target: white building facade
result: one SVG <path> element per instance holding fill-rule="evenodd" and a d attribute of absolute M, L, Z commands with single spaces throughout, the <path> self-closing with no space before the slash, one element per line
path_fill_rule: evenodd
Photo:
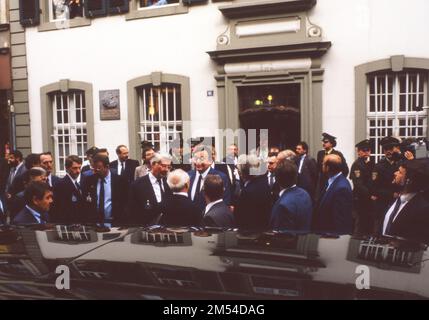
<path fill-rule="evenodd" d="M 12 45 L 12 57 L 17 46 L 25 44 L 26 53 L 19 68 L 26 68 L 26 75 L 13 81 L 15 89 L 14 96 L 21 99 L 14 103 L 22 108 L 18 144 L 31 143 L 32 152 L 54 151 L 58 172 L 63 170 L 64 157 L 72 153 L 84 156 L 85 149 L 93 145 L 108 148 L 112 156 L 118 144 L 129 144 L 132 157 L 139 158 L 140 140 L 150 140 L 164 148 L 169 148 L 164 137 L 184 134 L 186 124 L 190 122 L 191 136 L 214 136 L 217 129 L 269 128 L 270 144 L 280 144 L 282 148 L 291 147 L 301 140 L 308 141 L 312 155 L 320 149 L 321 132 L 327 132 L 338 138 L 338 146 L 350 165 L 355 157 L 354 144 L 366 138 L 372 138 L 375 144 L 379 137 L 390 135 L 405 137 L 428 137 L 428 100 L 429 42 L 425 41 L 429 23 L 429 2 L 425 0 L 285 0 L 184 1 L 155 6 L 145 1 L 96 1 L 100 6 L 82 8 L 76 16 L 61 8 L 62 1 L 42 0 L 35 2 L 40 8 L 39 20 L 31 18 L 31 10 L 23 12 L 18 1 L 11 1 L 11 25 L 17 9 L 21 8 L 20 20 L 26 38 Z"/>

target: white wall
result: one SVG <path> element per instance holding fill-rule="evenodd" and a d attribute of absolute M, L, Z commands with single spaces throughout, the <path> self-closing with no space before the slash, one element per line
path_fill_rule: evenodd
<path fill-rule="evenodd" d="M 398 55 L 429 58 L 429 43 L 426 39 L 429 28 L 429 1 L 425 0 L 318 0 L 316 7 L 311 12 L 311 21 L 322 27 L 325 40 L 332 42 L 332 46 L 321 62 L 325 72 L 323 87 L 323 126 L 324 130 L 338 137 L 338 149 L 343 151 L 350 166 L 355 156 L 354 152 L 355 126 L 354 118 L 355 114 L 355 104 L 354 67 L 361 64 Z"/>
<path fill-rule="evenodd" d="M 215 5 L 190 7 L 189 13 L 155 18 L 126 21 L 124 16 L 118 16 L 94 19 L 91 26 L 45 32 L 38 32 L 36 28 L 28 28 L 26 32 L 32 145 L 34 151 L 42 151 L 42 143 L 40 103 L 40 87 L 44 85 L 64 79 L 93 83 L 95 128 L 95 144 L 100 147 L 107 147 L 112 155 L 118 144 L 128 144 L 127 81 L 157 71 L 190 77 L 191 97 L 191 111 L 193 130 L 203 127 L 206 135 L 212 135 L 218 124 L 215 66 L 206 52 L 216 49 L 216 37 L 225 30 L 224 18 Z M 120 89 L 121 121 L 100 121 L 98 95 L 99 90 Z M 215 91 L 215 97 L 207 97 L 207 90 Z"/>
<path fill-rule="evenodd" d="M 38 32 L 36 28 L 28 28 L 26 32 L 27 45 L 31 117 L 32 143 L 34 151 L 42 151 L 42 138 L 40 124 L 40 87 L 65 78 L 92 83 L 94 88 L 95 140 L 97 146 L 106 146 L 112 154 L 116 145 L 128 142 L 127 99 L 126 83 L 130 79 L 157 71 L 188 76 L 191 81 L 191 117 L 194 134 L 212 133 L 218 124 L 215 66 L 206 52 L 216 48 L 216 37 L 226 30 L 226 21 L 217 7 L 226 3 L 220 3 L 191 7 L 188 14 L 127 21 L 121 16 L 94 19 L 91 26 L 58 31 Z M 332 42 L 332 46 L 321 62 L 325 72 L 323 87 L 323 124 L 324 130 L 338 137 L 338 149 L 342 150 L 350 165 L 354 158 L 355 126 L 354 67 L 360 64 L 400 54 L 413 57 L 429 57 L 429 45 L 426 35 L 429 25 L 429 0 L 320 0 L 310 14 L 311 21 L 323 28 L 324 40 Z M 121 121 L 99 121 L 98 90 L 117 89 L 121 92 Z M 215 97 L 206 97 L 206 90 L 215 90 Z"/>

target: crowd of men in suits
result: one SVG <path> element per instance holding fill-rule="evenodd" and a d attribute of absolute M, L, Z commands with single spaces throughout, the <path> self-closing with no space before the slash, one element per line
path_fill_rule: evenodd
<path fill-rule="evenodd" d="M 323 150 L 318 152 L 317 159 L 312 159 L 306 142 L 299 142 L 294 151 L 270 147 L 263 157 L 257 152 L 240 155 L 237 145 L 228 146 L 227 156 L 220 162 L 215 161 L 216 152 L 213 146 L 198 144 L 192 148 L 191 164 L 184 164 L 182 150 L 172 150 L 171 154 L 158 153 L 149 142 L 142 142 L 142 162 L 130 159 L 128 149 L 124 144 L 116 148 L 117 159 L 111 162 L 107 150 L 94 147 L 88 150 L 85 164 L 79 156 L 71 155 L 65 159 L 66 176 L 59 178 L 53 174 L 53 158 L 51 153 L 31 154 L 24 159 L 20 151 L 12 151 L 1 164 L 2 196 L 0 202 L 0 215 L 4 223 L 19 224 L 55 223 L 68 224 L 98 224 L 104 226 L 136 225 L 197 226 L 228 228 L 239 228 L 243 230 L 276 230 L 296 232 L 319 232 L 323 233 L 396 236 L 421 241 L 429 241 L 428 167 L 426 162 L 415 159 L 411 151 L 401 152 L 400 140 L 388 136 L 381 140 L 385 157 L 375 165 L 370 156 L 372 151 L 368 139 L 356 144 L 358 158 L 352 165 L 350 175 L 347 163 L 342 153 L 336 149 L 336 138 L 324 132 L 322 140 Z"/>

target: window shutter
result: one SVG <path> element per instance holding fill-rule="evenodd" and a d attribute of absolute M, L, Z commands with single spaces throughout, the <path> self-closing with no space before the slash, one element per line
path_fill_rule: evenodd
<path fill-rule="evenodd" d="M 107 0 L 108 4 L 108 10 L 109 14 L 118 14 L 125 13 L 129 12 L 129 0 Z"/>
<path fill-rule="evenodd" d="M 200 4 L 207 2 L 209 1 L 207 0 L 183 0 L 183 4 L 186 5 L 187 5 Z"/>
<path fill-rule="evenodd" d="M 85 16 L 89 18 L 97 17 L 102 16 L 106 16 L 107 14 L 107 0 L 86 0 L 84 3 L 85 12 Z"/>
<path fill-rule="evenodd" d="M 25 27 L 28 26 L 34 26 L 39 24 L 40 22 L 40 7 L 39 0 L 19 0 L 19 5 L 20 21 L 21 25 Z"/>

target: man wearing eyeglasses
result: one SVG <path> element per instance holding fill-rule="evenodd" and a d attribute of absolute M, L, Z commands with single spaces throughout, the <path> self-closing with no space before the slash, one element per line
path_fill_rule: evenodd
<path fill-rule="evenodd" d="M 151 160 L 151 169 L 148 174 L 136 180 L 131 184 L 128 202 L 128 222 L 132 224 L 145 225 L 158 223 L 165 208 L 166 202 L 171 195 L 171 191 L 166 181 L 166 177 L 170 170 L 172 161 L 170 155 L 155 153 Z"/>

